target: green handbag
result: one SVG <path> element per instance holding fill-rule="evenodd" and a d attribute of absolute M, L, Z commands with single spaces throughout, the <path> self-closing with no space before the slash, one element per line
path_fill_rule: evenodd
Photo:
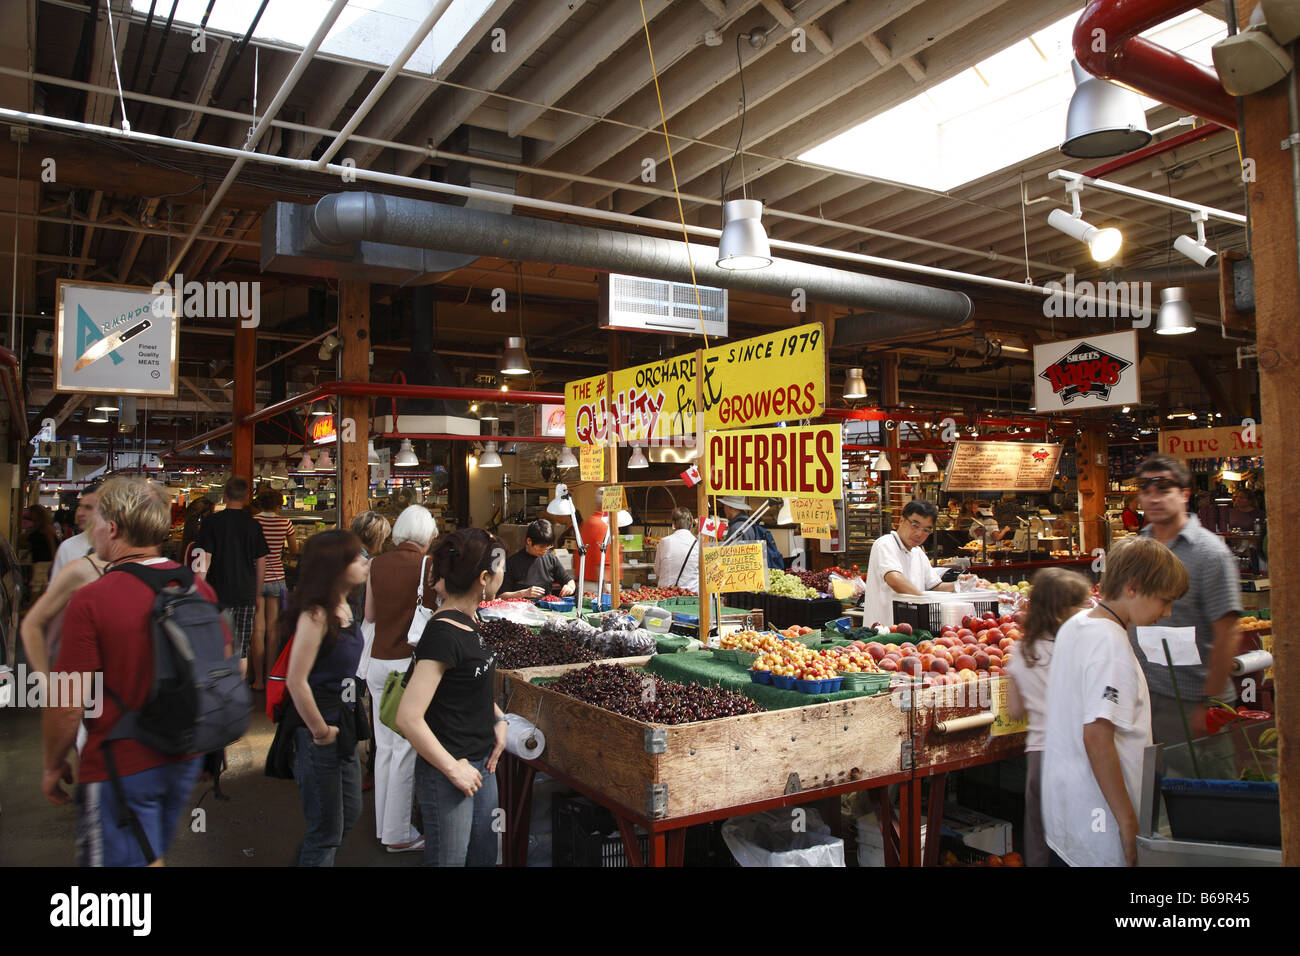
<path fill-rule="evenodd" d="M 379 716 L 382 723 L 395 733 L 401 734 L 396 722 L 397 714 L 405 689 L 415 665 L 413 658 L 405 674 L 395 670 L 390 672 L 386 679 L 380 703 Z"/>

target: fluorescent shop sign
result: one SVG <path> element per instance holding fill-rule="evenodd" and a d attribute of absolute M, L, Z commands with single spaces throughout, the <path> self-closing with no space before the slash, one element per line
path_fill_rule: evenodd
<path fill-rule="evenodd" d="M 709 494 L 801 498 L 838 498 L 842 494 L 841 471 L 841 427 L 837 424 L 828 426 L 811 426 L 709 433 L 707 437 L 707 489 Z"/>
<path fill-rule="evenodd" d="M 703 426 L 709 430 L 751 427 L 787 420 L 821 416 L 825 405 L 825 341 L 821 323 L 813 323 L 703 350 Z M 604 375 L 565 384 L 565 437 L 569 445 L 665 443 L 697 432 L 696 355 L 688 354 L 614 372 L 612 392 Z"/>
<path fill-rule="evenodd" d="M 311 424 L 310 431 L 312 442 L 317 444 L 336 441 L 337 437 L 336 425 L 333 415 L 331 414 L 316 418 Z"/>

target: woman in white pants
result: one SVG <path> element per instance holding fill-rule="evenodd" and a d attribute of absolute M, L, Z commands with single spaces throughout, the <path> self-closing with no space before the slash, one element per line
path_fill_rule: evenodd
<path fill-rule="evenodd" d="M 424 557 L 438 529 L 429 510 L 414 504 L 403 510 L 394 523 L 391 537 L 396 548 L 372 559 L 366 593 L 365 620 L 374 624 L 374 637 L 366 678 L 376 710 L 379 706 L 388 674 L 395 670 L 406 671 L 414 650 L 406 637 L 415 613 L 422 577 L 427 575 L 428 563 Z M 374 724 L 374 783 L 376 834 L 390 853 L 423 850 L 424 841 L 411 822 L 415 752 L 407 740 L 376 720 Z M 425 584 L 423 603 L 431 609 L 435 601 L 432 581 Z"/>

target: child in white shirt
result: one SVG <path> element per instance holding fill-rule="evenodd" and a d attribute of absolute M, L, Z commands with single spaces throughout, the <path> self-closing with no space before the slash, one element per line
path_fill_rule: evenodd
<path fill-rule="evenodd" d="M 1145 677 L 1126 636 L 1130 626 L 1150 626 L 1170 614 L 1170 604 L 1188 591 L 1188 573 L 1171 551 L 1152 538 L 1131 537 L 1121 542 L 1108 554 L 1098 607 L 1071 617 L 1057 633 L 1047 691 L 1047 729 L 1042 768 L 1042 810 L 1045 841 L 1058 858 L 1069 866 L 1136 866 L 1138 818 L 1143 751 L 1151 742 L 1150 704 Z"/>
<path fill-rule="evenodd" d="M 1048 866 L 1049 851 L 1043 835 L 1041 795 L 1042 752 L 1046 735 L 1046 694 L 1056 632 L 1068 619 L 1086 608 L 1091 589 L 1089 581 L 1079 573 L 1061 568 L 1045 568 L 1036 573 L 1032 581 L 1032 596 L 1025 625 L 1025 637 L 1019 644 L 1008 668 L 1008 707 L 1013 719 L 1029 718 L 1026 750 L 1028 766 L 1025 792 L 1024 857 L 1027 866 Z"/>

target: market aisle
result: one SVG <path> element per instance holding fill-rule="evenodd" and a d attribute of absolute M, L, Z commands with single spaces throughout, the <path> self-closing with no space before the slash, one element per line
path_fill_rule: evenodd
<path fill-rule="evenodd" d="M 171 866 L 289 866 L 295 861 L 303 826 L 298 790 L 292 781 L 274 780 L 263 775 L 263 761 L 275 729 L 259 709 L 247 736 L 228 750 L 229 769 L 222 777 L 222 790 L 229 800 L 216 800 L 210 784 L 197 785 L 189 805 L 205 811 L 206 832 L 193 833 L 188 824 L 183 827 L 166 859 Z M 45 801 L 39 790 L 41 759 L 39 711 L 7 707 L 0 711 L 0 866 L 68 866 L 74 862 L 75 812 L 72 807 L 56 808 Z M 374 833 L 373 795 L 365 792 L 362 818 L 338 851 L 338 866 L 419 866 L 423 855 L 417 853 L 390 855 L 370 837 Z"/>

